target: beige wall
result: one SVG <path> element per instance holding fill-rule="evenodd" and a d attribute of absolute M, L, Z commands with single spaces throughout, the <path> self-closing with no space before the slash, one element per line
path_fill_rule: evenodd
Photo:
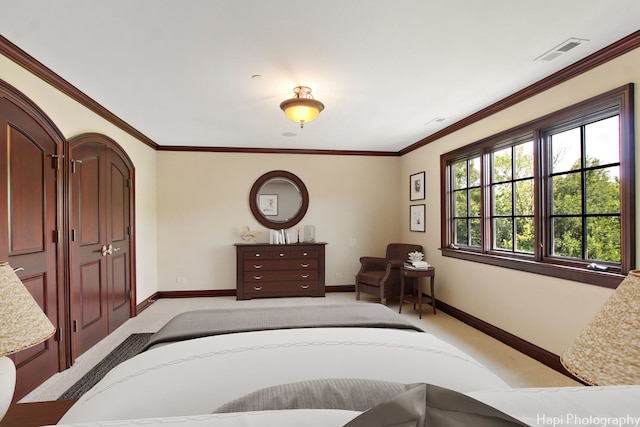
<path fill-rule="evenodd" d="M 156 199 L 156 151 L 121 130 L 17 65 L 0 54 L 0 79 L 4 80 L 21 91 L 40 107 L 58 127 L 66 139 L 87 132 L 99 132 L 118 142 L 128 154 L 134 164 L 136 176 L 136 216 L 135 231 L 137 239 L 137 303 L 154 294 L 157 288 Z"/>
<path fill-rule="evenodd" d="M 257 241 L 268 242 L 269 236 L 268 230 L 253 218 L 248 202 L 250 189 L 257 178 L 270 170 L 286 170 L 295 174 L 306 184 L 310 199 L 308 213 L 299 225 L 314 225 L 316 229 L 316 240 L 326 242 L 326 285 L 354 284 L 353 275 L 359 268 L 358 258 L 363 255 L 382 255 L 387 242 L 394 240 L 400 235 L 401 223 L 398 219 L 401 211 L 400 198 L 396 191 L 400 186 L 399 157 L 258 154 L 158 152 L 158 198 L 159 290 L 178 290 L 235 289 L 235 243 L 243 242 L 240 236 L 242 226 L 247 225 L 253 230 L 261 231 Z M 295 239 L 295 230 L 290 229 L 291 236 Z"/>
<path fill-rule="evenodd" d="M 427 232 L 421 235 L 420 241 L 426 248 L 427 260 L 437 268 L 436 286 L 439 299 L 466 312 L 557 354 L 562 352 L 590 319 L 611 292 L 604 288 L 451 258 L 442 257 L 439 250 L 440 238 L 440 155 L 460 147 L 631 82 L 640 83 L 640 48 L 632 52 L 517 105 L 474 124 L 402 157 L 401 182 L 408 181 L 409 174 L 426 170 L 427 213 Z M 636 141 L 640 141 L 640 108 L 636 108 Z M 403 239 L 415 238 L 414 234 L 401 227 Z M 408 216 L 409 202 L 404 199 L 402 218 Z M 640 153 L 636 151 L 636 164 L 640 164 Z M 640 188 L 640 183 L 636 174 L 636 187 Z M 636 99 L 638 99 L 638 86 L 636 86 Z M 636 234 L 636 245 L 640 240 Z"/>

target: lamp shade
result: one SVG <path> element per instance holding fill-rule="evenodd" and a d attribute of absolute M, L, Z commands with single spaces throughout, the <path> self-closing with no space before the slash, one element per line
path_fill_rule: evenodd
<path fill-rule="evenodd" d="M 640 270 L 629 271 L 627 276 L 605 303 L 600 310 L 567 350 L 561 355 L 561 361 L 567 370 L 585 382 L 592 385 L 626 385 L 631 384 L 640 385 Z"/>
<path fill-rule="evenodd" d="M 55 328 L 45 314 L 7 262 L 0 262 L 0 356 L 15 353 L 28 348 L 46 340 L 54 334 Z"/>
<path fill-rule="evenodd" d="M 311 89 L 305 86 L 299 86 L 294 89 L 295 97 L 281 102 L 280 107 L 285 113 L 290 120 L 300 123 L 301 127 L 304 127 L 304 124 L 314 120 L 318 117 L 319 113 L 324 110 L 324 104 L 319 101 L 315 100 L 311 94 Z"/>

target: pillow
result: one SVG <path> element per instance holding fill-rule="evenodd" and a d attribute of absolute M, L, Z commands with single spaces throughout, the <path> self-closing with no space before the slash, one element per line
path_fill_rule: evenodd
<path fill-rule="evenodd" d="M 397 383 L 365 379 L 350 379 L 338 378 L 336 379 L 319 379 L 279 385 L 261 389 L 229 402 L 217 408 L 213 413 L 238 412 L 291 409 L 341 409 L 357 411 L 364 411 L 406 391 L 408 386 Z"/>
<path fill-rule="evenodd" d="M 415 385 L 410 385 L 408 390 L 387 401 L 380 404 L 368 410 L 343 426 L 345 427 L 420 427 L 425 426 L 426 412 L 427 388 L 426 384 L 417 384 Z"/>
<path fill-rule="evenodd" d="M 343 427 L 462 427 L 466 426 L 481 427 L 491 427 L 528 426 L 523 423 L 494 408 L 463 394 L 430 384 L 417 384 L 390 400 L 368 410 L 348 423 Z"/>

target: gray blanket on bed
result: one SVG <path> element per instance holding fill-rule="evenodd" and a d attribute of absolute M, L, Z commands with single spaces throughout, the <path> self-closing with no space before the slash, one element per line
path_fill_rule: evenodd
<path fill-rule="evenodd" d="M 149 342 L 142 351 L 159 344 L 214 335 L 264 330 L 324 327 L 359 327 L 382 328 L 409 329 L 423 332 L 423 330 L 412 324 L 384 305 L 354 303 L 346 304 L 303 306 L 200 310 L 187 312 L 177 315 L 151 337 Z"/>

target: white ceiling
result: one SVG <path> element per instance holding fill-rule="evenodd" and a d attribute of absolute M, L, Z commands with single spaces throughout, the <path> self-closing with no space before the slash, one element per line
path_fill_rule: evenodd
<path fill-rule="evenodd" d="M 640 29 L 640 0 L 129 0 L 0 0 L 0 30 L 2 35 L 159 145 L 182 146 L 398 151 Z M 327 106 L 318 119 L 301 129 L 278 108 L 281 101 L 291 97 L 294 85 L 310 85 L 316 98 Z M 589 40 L 552 61 L 533 61 L 569 38 Z"/>

